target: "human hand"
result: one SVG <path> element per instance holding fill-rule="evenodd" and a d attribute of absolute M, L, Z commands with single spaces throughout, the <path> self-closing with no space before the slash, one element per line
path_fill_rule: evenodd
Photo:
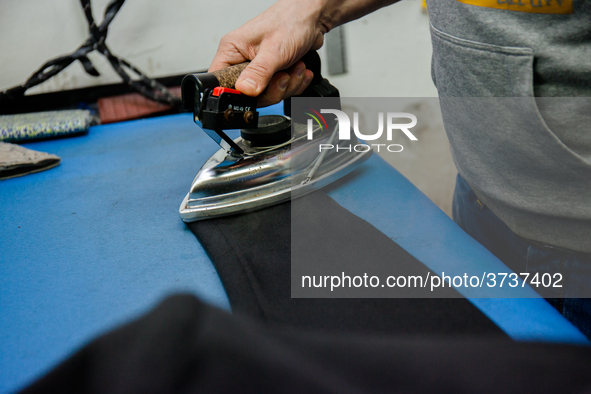
<path fill-rule="evenodd" d="M 264 12 L 241 27 L 229 33 L 222 38 L 209 70 L 211 72 L 249 60 L 252 61 L 241 74 L 235 85 L 238 90 L 249 96 L 259 96 L 258 105 L 262 107 L 276 103 L 288 97 L 301 94 L 313 79 L 313 72 L 306 69 L 305 64 L 298 60 L 311 49 L 317 50 L 323 45 L 324 34 L 328 31 L 328 27 L 320 21 L 321 9 L 321 2 L 313 0 L 296 1 L 292 0 L 280 0 Z"/>

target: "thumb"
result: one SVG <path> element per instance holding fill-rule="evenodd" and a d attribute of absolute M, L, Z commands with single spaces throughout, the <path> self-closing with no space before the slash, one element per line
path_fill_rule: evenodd
<path fill-rule="evenodd" d="M 287 65 L 278 58 L 277 52 L 273 53 L 268 51 L 261 51 L 242 72 L 235 85 L 238 90 L 247 95 L 252 96 L 257 96 L 264 90 L 275 73 L 280 70 L 286 68 Z"/>

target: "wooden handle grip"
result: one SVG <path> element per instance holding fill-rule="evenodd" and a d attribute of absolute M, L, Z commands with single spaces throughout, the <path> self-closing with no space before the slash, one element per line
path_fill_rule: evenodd
<path fill-rule="evenodd" d="M 224 69 L 212 72 L 218 80 L 221 87 L 224 87 L 232 89 L 236 89 L 235 84 L 241 73 L 247 66 L 251 62 L 245 62 L 243 63 L 237 64 Z"/>

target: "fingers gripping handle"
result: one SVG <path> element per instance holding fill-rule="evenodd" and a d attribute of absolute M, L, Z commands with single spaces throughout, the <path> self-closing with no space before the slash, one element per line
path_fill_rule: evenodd
<path fill-rule="evenodd" d="M 220 70 L 212 72 L 219 82 L 219 86 L 234 89 L 236 89 L 235 84 L 243 70 L 251 63 L 248 61 Z M 320 84 L 322 80 L 320 66 L 320 57 L 316 51 L 310 51 L 300 59 L 305 63 L 307 69 L 311 70 L 314 74 L 314 78 L 312 82 L 312 85 Z"/>
<path fill-rule="evenodd" d="M 219 86 L 234 89 L 236 89 L 235 84 L 243 70 L 251 63 L 248 61 L 220 70 L 212 72 L 219 82 Z M 305 63 L 307 69 L 311 70 L 314 74 L 314 78 L 312 82 L 312 86 L 322 82 L 320 66 L 320 57 L 316 51 L 310 51 L 300 59 Z"/>
<path fill-rule="evenodd" d="M 187 111 L 192 111 L 199 106 L 198 99 L 196 103 L 196 94 L 199 95 L 207 89 L 212 89 L 218 86 L 234 89 L 236 89 L 235 85 L 240 75 L 250 62 L 247 61 L 227 68 L 210 73 L 192 74 L 186 75 L 182 82 L 182 108 Z M 311 83 L 310 87 L 322 84 L 323 80 L 320 70 L 320 59 L 316 51 L 310 51 L 300 59 L 305 63 L 307 69 L 311 70 L 314 74 L 314 78 Z M 303 96 L 308 96 L 311 94 L 303 94 Z M 318 94 L 314 94 L 311 96 L 318 96 Z M 306 92 L 310 91 L 309 87 Z"/>
<path fill-rule="evenodd" d="M 248 61 L 220 70 L 212 72 L 219 82 L 219 86 L 234 89 L 236 89 L 235 84 L 243 70 L 251 63 Z M 320 66 L 320 57 L 316 51 L 310 51 L 300 59 L 305 63 L 307 69 L 311 70 L 314 74 L 314 78 L 312 82 L 312 86 L 322 82 Z"/>

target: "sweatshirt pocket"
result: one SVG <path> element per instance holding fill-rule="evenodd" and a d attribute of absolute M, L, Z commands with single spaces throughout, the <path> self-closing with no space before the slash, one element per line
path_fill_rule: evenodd
<path fill-rule="evenodd" d="M 533 212 L 542 215 L 591 219 L 591 162 L 577 152 L 582 142 L 568 147 L 549 126 L 541 113 L 533 93 L 534 52 L 529 48 L 498 46 L 454 37 L 431 26 L 433 49 L 433 77 L 439 92 L 444 123 L 458 171 L 473 188 L 478 196 L 515 231 L 519 226 L 508 213 L 512 209 Z M 579 117 L 578 124 L 585 124 L 585 117 Z"/>
<path fill-rule="evenodd" d="M 534 54 L 530 48 L 499 46 L 472 41 L 456 37 L 442 32 L 431 25 L 431 30 L 433 49 L 432 74 L 435 83 L 441 97 L 516 97 L 533 96 L 533 70 Z"/>

